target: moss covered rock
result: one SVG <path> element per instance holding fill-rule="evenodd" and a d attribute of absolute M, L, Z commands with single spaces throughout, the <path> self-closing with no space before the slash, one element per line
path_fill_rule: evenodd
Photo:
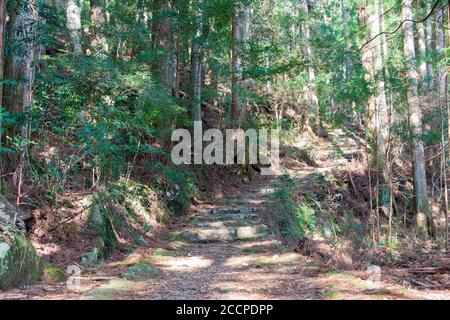
<path fill-rule="evenodd" d="M 24 285 L 32 283 L 39 280 L 41 275 L 39 259 L 32 245 L 23 232 L 22 232 L 15 227 L 3 222 L 0 222 L 0 290 L 5 290 L 15 286 Z"/>

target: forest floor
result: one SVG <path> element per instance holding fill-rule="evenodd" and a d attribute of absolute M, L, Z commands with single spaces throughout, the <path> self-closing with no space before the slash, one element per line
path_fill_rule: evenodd
<path fill-rule="evenodd" d="M 382 268 L 380 281 L 368 281 L 369 275 L 362 270 L 346 271 L 327 270 L 320 267 L 309 258 L 291 250 L 277 240 L 271 229 L 267 202 L 283 178 L 267 177 L 250 184 L 236 194 L 220 199 L 211 199 L 197 204 L 189 214 L 170 225 L 148 248 L 142 248 L 125 257 L 104 262 L 95 268 L 82 270 L 80 286 L 74 291 L 68 290 L 65 282 L 57 284 L 42 283 L 26 288 L 11 290 L 0 294 L 0 299 L 148 299 L 236 299 L 240 300 L 259 299 L 450 299 L 450 291 L 442 290 L 417 289 L 393 280 L 392 271 Z M 320 147 L 334 152 L 340 159 L 330 158 L 316 167 L 295 166 L 292 162 L 288 169 L 298 180 L 308 183 L 312 175 L 332 169 L 349 160 L 359 147 L 352 137 L 343 137 L 343 131 L 338 130 L 328 133 L 329 142 Z"/>

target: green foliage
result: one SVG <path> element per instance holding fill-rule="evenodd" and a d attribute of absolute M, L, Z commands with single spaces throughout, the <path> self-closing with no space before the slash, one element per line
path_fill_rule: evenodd
<path fill-rule="evenodd" d="M 64 268 L 56 265 L 48 264 L 43 264 L 42 267 L 43 271 L 43 275 L 42 277 L 45 282 L 55 283 L 59 282 L 63 282 L 67 280 L 68 276 Z"/>
<path fill-rule="evenodd" d="M 140 280 L 142 281 L 147 279 L 158 274 L 158 270 L 154 267 L 144 262 L 145 263 L 140 263 L 129 267 L 122 275 L 125 279 L 130 280 Z"/>
<path fill-rule="evenodd" d="M 153 80 L 148 70 L 139 64 L 129 63 L 113 59 L 101 59 L 89 57 L 72 59 L 63 57 L 52 60 L 47 72 L 39 74 L 36 87 L 36 101 L 26 115 L 32 123 L 36 149 L 46 148 L 48 144 L 58 143 L 58 151 L 45 163 L 35 163 L 36 182 L 53 177 L 53 182 L 64 186 L 71 181 L 71 177 L 83 171 L 94 171 L 104 181 L 118 178 L 130 169 L 130 162 L 136 155 L 165 158 L 164 151 L 151 145 L 151 141 L 166 135 L 165 129 L 170 128 L 174 119 L 184 114 L 184 110 L 175 103 L 163 87 Z"/>
<path fill-rule="evenodd" d="M 272 218 L 275 224 L 276 228 L 283 238 L 288 239 L 296 239 L 303 240 L 314 232 L 316 228 L 316 223 L 315 210 L 309 205 L 305 203 L 297 204 L 296 193 L 296 186 L 294 180 L 288 179 L 287 183 L 285 183 L 282 189 L 278 191 L 274 195 L 276 199 L 272 204 L 273 213 Z"/>
<path fill-rule="evenodd" d="M 162 193 L 168 202 L 169 209 L 171 209 L 174 213 L 179 214 L 183 213 L 191 204 L 193 198 L 199 195 L 200 192 L 198 188 L 198 184 L 195 176 L 193 172 L 188 170 L 188 168 L 184 167 L 166 166 L 168 165 L 148 163 L 148 167 L 156 172 L 158 177 L 156 181 L 156 185 Z"/>
<path fill-rule="evenodd" d="M 115 226 L 113 221 L 116 213 L 107 207 L 107 200 L 104 194 L 98 195 L 93 195 L 93 202 L 89 217 L 90 223 L 90 228 L 98 235 L 99 239 L 100 254 L 99 258 L 107 258 L 110 252 L 114 249 L 117 242 L 117 238 L 115 230 Z"/>

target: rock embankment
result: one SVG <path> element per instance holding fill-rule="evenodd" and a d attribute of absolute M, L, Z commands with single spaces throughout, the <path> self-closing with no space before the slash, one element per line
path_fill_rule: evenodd
<path fill-rule="evenodd" d="M 39 280 L 40 276 L 40 268 L 39 259 L 31 243 L 26 237 L 24 224 L 4 201 L 0 200 L 0 290 L 5 290 L 9 288 L 32 283 Z"/>

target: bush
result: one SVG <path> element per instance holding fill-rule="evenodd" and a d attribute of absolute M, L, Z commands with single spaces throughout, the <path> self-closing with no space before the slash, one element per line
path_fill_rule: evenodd
<path fill-rule="evenodd" d="M 297 204 L 295 188 L 295 182 L 291 179 L 289 177 L 283 188 L 275 193 L 275 199 L 272 205 L 273 210 L 272 219 L 279 234 L 285 239 L 290 240 L 301 241 L 312 234 L 315 230 L 316 224 L 315 210 L 309 205 L 305 203 Z"/>
<path fill-rule="evenodd" d="M 32 161 L 33 175 L 36 184 L 46 185 L 46 190 L 52 190 L 47 197 L 49 201 L 63 189 L 72 187 L 79 188 L 86 185 L 76 185 L 77 180 L 72 178 L 85 171 L 90 177 L 95 176 L 96 181 L 89 181 L 93 184 L 118 179 L 129 171 L 133 160 L 137 155 L 158 159 L 164 159 L 166 155 L 162 148 L 154 144 L 159 138 L 167 136 L 166 128 L 171 128 L 174 120 L 184 114 L 185 110 L 178 106 L 164 87 L 152 79 L 149 70 L 144 66 L 111 58 L 103 59 L 88 57 L 67 58 L 63 56 L 51 60 L 47 71 L 39 73 L 36 88 L 36 102 L 30 109 L 26 116 L 32 124 L 33 132 L 29 147 L 33 151 L 37 161 Z"/>

